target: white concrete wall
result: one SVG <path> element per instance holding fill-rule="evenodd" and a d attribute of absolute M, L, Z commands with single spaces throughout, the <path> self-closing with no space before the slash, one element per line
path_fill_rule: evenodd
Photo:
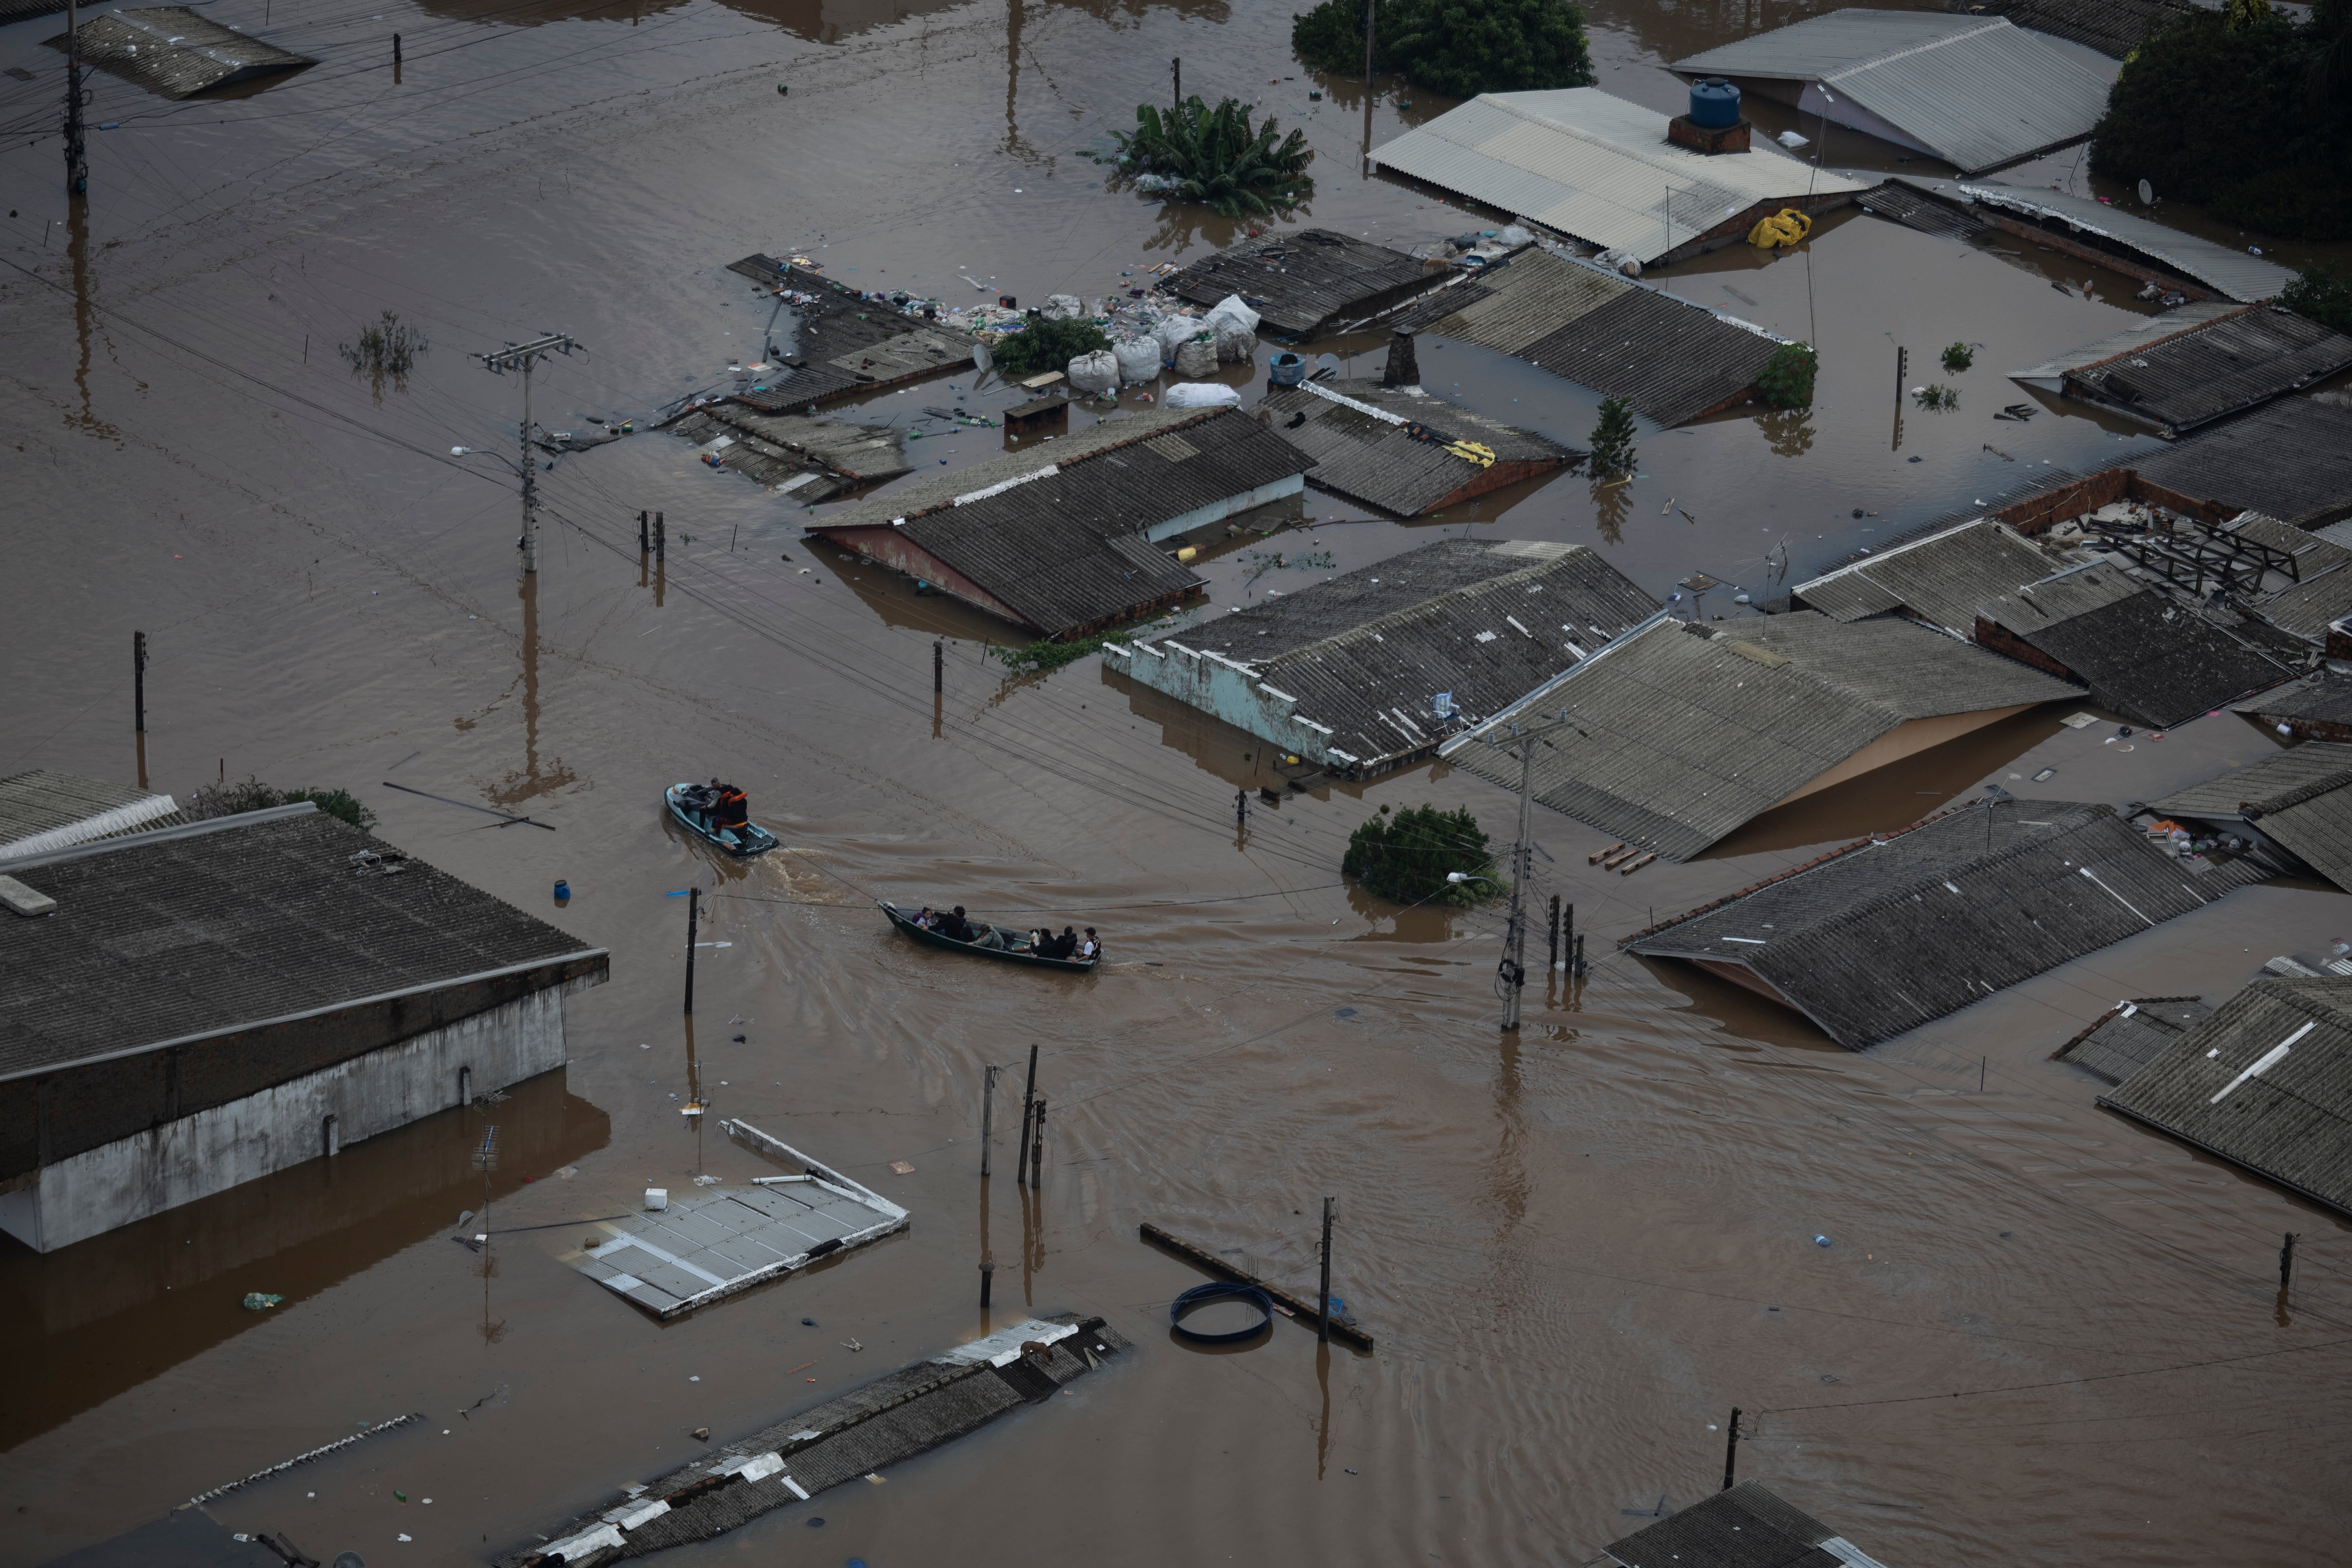
<path fill-rule="evenodd" d="M 37 1183 L 0 1200 L 0 1226 L 41 1252 L 47 1252 L 325 1154 L 325 1118 L 333 1115 L 344 1146 L 458 1105 L 461 1071 L 475 1096 L 506 1087 L 564 1064 L 563 987 L 553 987 L 254 1095 L 67 1158 L 40 1170 Z"/>

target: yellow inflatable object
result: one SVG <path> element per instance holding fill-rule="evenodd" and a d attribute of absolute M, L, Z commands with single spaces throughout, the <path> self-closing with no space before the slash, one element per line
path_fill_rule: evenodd
<path fill-rule="evenodd" d="M 1446 451 L 1483 467 L 1492 467 L 1497 456 L 1490 447 L 1475 442 L 1458 441 L 1447 444 Z"/>
<path fill-rule="evenodd" d="M 1175 559 L 1181 563 L 1190 563 L 1198 557 L 1198 551 L 1196 547 L 1183 546 L 1175 554 Z"/>
<path fill-rule="evenodd" d="M 1792 248 L 1808 237 L 1811 225 L 1808 216 L 1793 208 L 1784 208 L 1778 214 L 1760 220 L 1750 232 L 1747 242 L 1763 248 Z"/>

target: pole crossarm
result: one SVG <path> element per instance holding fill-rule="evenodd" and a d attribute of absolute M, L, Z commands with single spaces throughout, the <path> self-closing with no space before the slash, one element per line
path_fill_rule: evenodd
<path fill-rule="evenodd" d="M 531 342 L 508 345 L 500 350 L 471 354 L 467 356 L 482 362 L 487 369 L 498 374 L 511 370 L 527 369 L 538 358 L 549 353 L 561 353 L 569 355 L 575 348 L 586 353 L 586 347 L 566 334 L 548 334 Z"/>

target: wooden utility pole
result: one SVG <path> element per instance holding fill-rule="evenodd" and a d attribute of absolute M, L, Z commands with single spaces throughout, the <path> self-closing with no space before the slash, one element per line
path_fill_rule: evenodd
<path fill-rule="evenodd" d="M 1527 731 L 1509 724 L 1510 740 L 1507 742 L 1484 735 L 1486 742 L 1506 752 L 1517 748 L 1522 763 L 1517 834 L 1513 851 L 1506 954 L 1497 968 L 1504 985 L 1505 1015 L 1502 1028 L 1513 1032 L 1520 1027 L 1520 996 L 1525 978 L 1524 957 L 1526 918 L 1523 889 L 1531 868 L 1529 845 L 1533 749 L 1554 731 L 1571 727 L 1564 709 L 1554 721 Z"/>
<path fill-rule="evenodd" d="M 68 0 L 67 44 L 68 60 L 66 114 L 63 127 L 67 172 L 67 187 L 69 197 L 83 197 L 87 195 L 88 174 L 81 64 L 79 44 L 79 0 Z"/>
<path fill-rule="evenodd" d="M 568 335 L 549 334 L 526 344 L 509 344 L 499 351 L 470 355 L 496 374 L 520 369 L 523 378 L 523 404 L 519 452 L 522 489 L 522 531 L 520 542 L 524 574 L 535 574 L 537 568 L 537 463 L 532 447 L 531 390 L 533 371 L 538 361 L 552 352 L 569 355 L 579 344 Z"/>
<path fill-rule="evenodd" d="M 935 639 L 933 651 L 934 695 L 943 693 L 944 666 L 944 640 Z"/>
<path fill-rule="evenodd" d="M 146 634 L 142 631 L 134 631 L 134 713 L 135 733 L 145 733 L 143 687 L 143 677 L 148 659 Z"/>
<path fill-rule="evenodd" d="M 1736 1447 L 1738 1440 L 1741 1412 L 1738 1407 L 1734 1407 L 1731 1412 L 1727 1437 L 1723 1489 L 1727 1491 L 1735 1485 Z"/>
<path fill-rule="evenodd" d="M 1549 910 L 1549 965 L 1555 972 L 1560 967 L 1560 935 L 1561 900 L 1557 894 L 1550 897 Z"/>
<path fill-rule="evenodd" d="M 2280 1254 L 2280 1289 L 2284 1292 L 2290 1288 L 2294 1249 L 2299 1233 L 2284 1233 L 2284 1242 Z"/>
<path fill-rule="evenodd" d="M 1030 1152 L 1030 1184 L 1033 1190 L 1042 1190 L 1042 1160 L 1047 1106 L 1046 1100 L 1041 1096 L 1035 1100 L 1032 1146 Z"/>
<path fill-rule="evenodd" d="M 992 1139 L 992 1095 L 997 1074 L 1001 1069 L 995 1065 L 988 1064 L 984 1066 L 983 1109 L 982 1133 L 982 1153 L 981 1175 L 986 1180 L 991 1174 Z M 983 1305 L 986 1304 L 986 1287 L 983 1283 Z"/>
<path fill-rule="evenodd" d="M 1023 1117 L 1020 1139 L 1016 1146 L 1016 1184 L 1024 1186 L 1028 1184 L 1028 1162 L 1027 1155 L 1035 1108 L 1035 1079 L 1039 1047 L 1033 1043 L 1030 1054 L 1026 1083 L 1024 1089 Z"/>
<path fill-rule="evenodd" d="M 1181 88 L 1181 57 L 1171 58 L 1171 68 L 1173 83 L 1173 103 L 1181 107 L 1183 100 Z"/>
<path fill-rule="evenodd" d="M 1365 0 L 1364 26 L 1365 38 L 1364 72 L 1366 79 L 1368 103 L 1371 96 L 1375 47 L 1375 0 Z"/>
<path fill-rule="evenodd" d="M 1321 1246 L 1320 1282 L 1318 1302 L 1318 1342 L 1328 1345 L 1329 1338 L 1330 1304 L 1331 1247 L 1335 1198 L 1327 1195 L 1323 1204 Z"/>
<path fill-rule="evenodd" d="M 699 889 L 698 886 L 689 890 L 689 929 L 686 957 L 686 974 L 684 1005 L 684 1015 L 690 1017 L 694 1010 L 694 988 L 695 953 L 698 931 Z"/>

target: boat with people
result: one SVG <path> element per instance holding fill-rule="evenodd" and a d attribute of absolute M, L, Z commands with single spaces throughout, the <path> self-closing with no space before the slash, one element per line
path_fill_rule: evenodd
<path fill-rule="evenodd" d="M 731 855 L 747 858 L 776 847 L 781 841 L 772 833 L 749 820 L 747 797 L 741 790 L 714 779 L 707 785 L 684 783 L 670 784 L 664 794 L 669 816 L 688 831 Z"/>
<path fill-rule="evenodd" d="M 961 905 L 942 911 L 927 907 L 913 910 L 879 900 L 876 901 L 894 927 L 925 944 L 1033 966 L 1076 973 L 1092 973 L 1101 961 L 1101 945 L 1093 927 L 1087 927 L 1082 936 L 1066 924 L 1058 937 L 1047 927 L 1024 931 L 968 920 Z"/>

